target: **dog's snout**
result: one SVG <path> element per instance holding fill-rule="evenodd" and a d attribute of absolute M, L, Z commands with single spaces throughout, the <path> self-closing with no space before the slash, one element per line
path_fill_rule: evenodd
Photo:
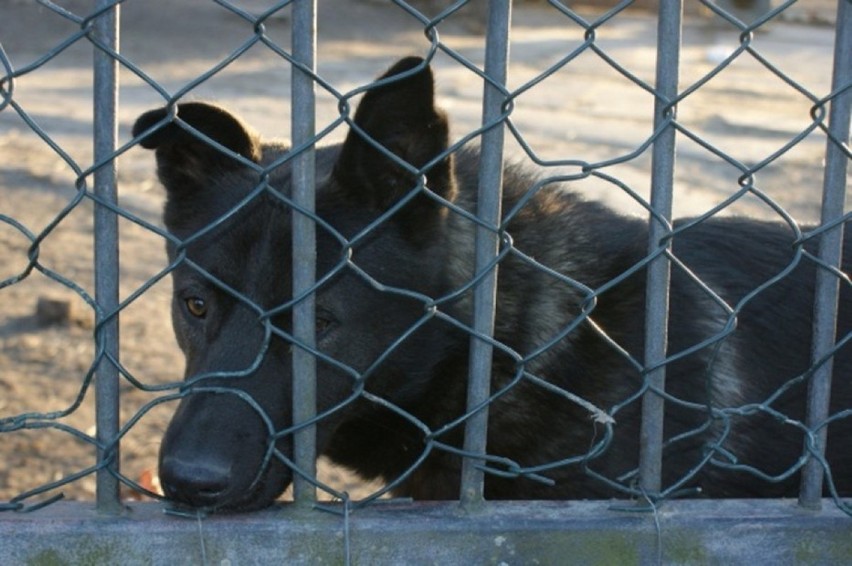
<path fill-rule="evenodd" d="M 226 500 L 230 491 L 232 476 L 230 467 L 214 463 L 186 462 L 176 458 L 166 458 L 161 462 L 160 479 L 164 493 L 169 499 L 195 507 L 213 508 L 218 507 Z"/>

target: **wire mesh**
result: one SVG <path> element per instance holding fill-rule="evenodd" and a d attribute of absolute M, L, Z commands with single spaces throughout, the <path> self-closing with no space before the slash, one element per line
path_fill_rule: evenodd
<path fill-rule="evenodd" d="M 8 26 L 0 34 L 0 127 L 13 144 L 43 152 L 61 173 L 34 178 L 51 198 L 33 198 L 30 177 L 17 190 L 0 183 L 5 266 L 0 283 L 0 299 L 10 321 L 1 332 L 10 352 L 28 336 L 39 355 L 34 372 L 56 364 L 63 380 L 60 399 L 15 399 L 14 391 L 27 374 L 10 358 L 2 384 L 13 393 L 0 409 L 0 435 L 10 454 L 48 434 L 57 439 L 42 457 L 26 458 L 24 469 L 58 458 L 64 443 L 89 456 L 57 467 L 48 481 L 12 482 L 0 510 L 34 510 L 97 475 L 99 505 L 114 512 L 123 496 L 162 497 L 138 469 L 149 472 L 154 463 L 123 465 L 125 442 L 136 434 L 156 446 L 175 402 L 203 393 L 238 399 L 269 433 L 261 470 L 278 464 L 292 469 L 298 497 L 311 502 L 315 488 L 350 505 L 363 505 L 420 479 L 435 459 L 462 461 L 466 471 L 455 492 L 469 503 L 480 500 L 490 480 L 524 481 L 529 493 L 545 497 L 556 476 L 575 478 L 595 496 L 616 496 L 657 502 L 687 493 L 707 469 L 738 471 L 773 493 L 808 468 L 802 503 L 813 506 L 824 490 L 848 513 L 845 501 L 824 452 L 828 427 L 849 428 L 852 406 L 829 405 L 832 363 L 835 383 L 847 383 L 852 329 L 843 314 L 852 286 L 840 253 L 843 227 L 850 219 L 845 194 L 849 153 L 849 1 L 836 3 L 833 83 L 808 84 L 781 58 L 772 38 L 802 3 L 784 2 L 749 19 L 720 2 L 688 3 L 706 12 L 699 33 L 716 35 L 722 43 L 706 47 L 703 61 L 688 70 L 695 35 L 682 37 L 681 3 L 663 1 L 654 17 L 632 14 L 629 0 L 602 11 L 588 11 L 560 1 L 532 8 L 534 24 L 558 34 L 538 51 L 528 35 L 518 43 L 509 24 L 510 2 L 393 3 L 348 7 L 400 26 L 405 52 L 422 56 L 436 69 L 439 105 L 443 78 L 456 90 L 448 113 L 484 98 L 482 115 L 455 120 L 454 142 L 424 163 L 409 163 L 374 139 L 357 117 L 358 98 L 394 83 L 369 79 L 394 62 L 367 31 L 315 45 L 312 2 L 189 3 L 174 15 L 214 9 L 213 35 L 226 20 L 230 31 L 219 58 L 193 59 L 174 46 L 174 68 L 157 64 L 142 48 L 149 27 L 119 50 L 116 33 L 120 9 L 142 16 L 172 9 L 166 4 L 100 1 L 96 7 L 40 1 L 32 21 L 52 21 L 53 44 L 16 45 Z M 741 317 L 804 265 L 821 277 L 813 359 L 763 398 L 712 407 L 665 387 L 662 375 L 700 355 L 710 360 L 698 373 L 695 389 L 721 387 L 712 377 L 739 369 L 729 360 Z M 591 191 L 649 220 L 651 251 L 591 282 L 553 265 L 554 249 L 527 247 L 513 232 L 552 186 L 563 183 Z M 157 209 L 115 193 L 126 162 L 131 186 L 151 176 L 153 167 L 138 145 L 173 124 L 251 174 L 252 188 L 208 225 L 188 236 L 165 230 Z M 254 316 L 251 332 L 261 335 L 242 367 L 207 368 L 184 383 L 174 365 L 151 370 L 165 336 L 134 335 L 134 325 L 118 327 L 122 317 L 134 321 L 157 301 L 160 317 L 169 298 L 168 278 L 186 268 Z M 436 296 L 360 262 L 359 253 L 411 205 L 425 199 L 482 237 L 460 284 Z M 313 429 L 321 429 L 344 411 L 368 405 L 416 432 L 422 439 L 399 473 L 353 498 L 350 487 L 315 477 Z M 243 284 L 196 260 L 193 246 L 214 239 L 259 203 L 292 211 L 294 251 L 276 256 L 276 274 L 291 255 L 305 275 L 282 305 L 261 304 Z M 436 421 L 369 388 L 409 345 L 435 326 L 470 340 L 472 382 L 467 408 Z M 721 240 L 726 231 L 707 228 L 717 216 L 746 211 L 772 218 L 786 230 L 791 249 L 785 264 L 732 301 L 717 281 L 705 280 L 675 247 L 700 229 Z M 339 140 L 349 128 L 414 181 L 401 198 L 355 229 L 342 228 L 313 206 L 327 154 L 313 149 Z M 389 301 L 417 305 L 417 314 L 363 363 L 338 359 L 316 344 L 316 295 L 343 276 Z M 648 288 L 648 348 L 643 355 L 627 346 L 622 331 L 597 323 L 610 296 L 633 289 L 636 278 L 655 265 L 692 287 L 712 329 L 672 350 L 666 336 L 669 277 L 651 278 Z M 268 161 L 254 161 L 181 116 L 181 106 L 201 95 L 244 101 L 265 131 L 285 131 L 287 120 L 268 125 L 269 99 L 285 98 L 287 79 L 293 87 L 292 148 Z M 740 151 L 736 140 L 752 134 L 720 111 L 715 122 L 697 120 L 693 102 L 717 93 L 717 82 L 742 67 L 757 89 L 734 115 L 743 119 L 765 80 L 783 82 L 782 104 L 807 111 L 785 124 L 754 123 L 757 141 Z M 556 403 L 592 432 L 570 451 L 544 451 L 524 463 L 490 450 L 484 431 L 496 411 L 516 404 L 517 417 L 499 421 L 531 449 L 542 440 L 517 432 Z M 596 348 L 639 379 L 616 399 L 552 379 L 553 368 L 578 361 L 573 351 L 590 331 Z M 293 398 L 293 420 L 283 425 L 267 414 L 266 400 L 243 390 L 240 383 L 265 367 L 279 341 L 292 345 L 293 374 L 306 379 Z M 757 467 L 731 449 L 730 437 L 741 419 L 755 416 L 781 424 L 803 451 L 784 466 Z M 472 141 L 481 145 L 480 203 L 491 197 L 492 208 L 479 210 L 438 191 L 431 177 L 446 155 L 464 162 Z M 80 49 L 94 52 L 96 80 L 91 117 L 75 109 L 45 112 L 45 101 L 59 104 L 62 86 L 41 84 L 40 76 L 89 65 Z M 817 141 L 827 147 L 822 220 L 813 227 L 798 218 L 820 200 L 810 191 L 794 214 L 773 191 L 795 170 L 810 167 L 795 180 L 811 187 L 819 168 L 803 157 Z M 12 307 L 46 289 L 67 292 L 82 315 L 47 329 Z M 622 445 L 615 438 L 643 398 L 646 406 L 642 466 L 610 467 L 595 464 Z M 687 221 L 672 223 L 671 206 L 690 199 L 678 191 L 703 158 L 713 174 L 698 180 L 724 187 L 709 204 L 699 203 Z M 560 292 L 540 305 L 510 305 L 494 285 L 523 285 L 514 273 L 534 273 Z M 69 229 L 93 237 L 92 269 L 70 267 L 56 258 Z M 631 28 L 652 29 L 659 18 L 655 65 L 646 66 L 618 41 Z M 694 465 L 666 476 L 665 452 L 691 446 L 707 429 L 713 432 Z M 574 309 L 551 326 L 504 328 L 511 309 L 528 308 L 546 322 L 554 308 Z M 115 136 L 118 116 L 125 121 L 155 105 L 167 110 L 141 134 Z M 604 122 L 600 112 L 618 116 L 635 102 L 648 108 L 646 121 L 624 133 Z M 785 413 L 782 401 L 805 385 L 815 388 L 810 419 Z M 349 380 L 347 394 L 314 408 L 324 395 L 316 366 Z M 577 104 L 562 80 L 585 81 L 607 73 L 618 87 L 604 92 L 580 88 Z M 77 146 L 89 134 L 60 128 L 63 111 L 95 129 L 93 152 Z M 135 252 L 171 245 L 172 257 L 134 270 Z M 50 340 L 73 345 L 81 354 L 69 368 L 44 349 Z M 663 434 L 663 407 L 704 416 Z M 317 272 L 311 241 L 331 239 L 340 251 Z M 542 171 L 532 176 L 502 167 L 504 144 L 516 149 L 517 160 Z M 299 191 L 283 194 L 274 174 L 290 167 Z M 98 423 L 82 420 L 95 381 L 99 408 Z M 479 316 L 470 320 L 455 307 L 478 293 Z M 500 186 L 524 182 L 524 193 L 500 203 Z M 346 68 L 359 56 L 374 73 L 353 78 Z M 131 102 L 120 110 L 116 104 L 119 68 Z M 552 143 L 578 134 L 584 122 L 595 133 L 578 143 Z M 605 262 L 573 249 L 565 251 L 569 262 Z M 484 40 L 473 40 L 469 28 L 482 26 L 490 12 Z M 256 87 L 239 75 L 242 64 L 264 84 Z M 275 446 L 292 437 L 299 448 L 291 455 Z M 122 244 L 136 236 L 145 241 L 128 253 Z M 16 155 L 7 151 L 3 168 L 14 172 Z M 577 118 L 578 127 L 554 118 L 555 112 Z M 509 65 L 509 39 L 522 65 Z M 525 350 L 508 336 L 530 335 Z M 536 217 L 543 230 L 565 228 Z M 536 129 L 558 128 L 548 141 Z M 328 13 L 319 3 L 319 32 Z M 403 29 L 423 31 L 417 43 Z M 292 311 L 293 326 L 277 322 Z M 312 111 L 325 104 L 320 120 Z"/>

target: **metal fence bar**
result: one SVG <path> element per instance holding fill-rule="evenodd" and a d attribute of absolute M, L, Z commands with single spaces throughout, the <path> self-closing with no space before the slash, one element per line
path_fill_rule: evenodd
<path fill-rule="evenodd" d="M 665 368 L 662 364 L 666 355 L 670 268 L 670 263 L 664 255 L 660 255 L 648 264 L 647 281 L 645 340 L 645 368 L 654 368 L 646 374 L 646 383 L 650 388 L 643 397 L 640 442 L 640 486 L 648 494 L 658 493 L 661 489 L 664 400 L 657 392 L 665 389 Z M 671 103 L 677 95 L 678 87 L 682 8 L 682 0 L 661 0 L 659 9 L 654 127 L 656 131 L 675 119 L 675 108 Z M 672 211 L 676 136 L 675 128 L 670 125 L 656 139 L 653 148 L 651 199 L 652 214 L 649 229 L 649 254 L 657 253 L 661 246 L 670 247 L 670 241 L 663 239 L 669 234 Z"/>
<path fill-rule="evenodd" d="M 315 283 L 316 269 L 315 220 L 305 213 L 315 210 L 315 153 L 312 144 L 294 157 L 292 167 L 292 200 L 304 212 L 293 210 L 293 296 L 297 297 L 311 289 Z M 292 140 L 294 148 L 311 143 L 315 136 L 315 82 L 312 75 L 295 64 L 292 68 Z M 297 346 L 293 350 L 293 406 L 294 424 L 310 421 L 316 415 L 316 359 L 307 349 Z M 299 0 L 293 4 L 292 43 L 294 60 L 312 72 L 315 68 L 316 34 L 316 0 Z M 315 348 L 315 293 L 310 293 L 293 307 L 293 333 L 297 342 L 311 349 Z M 316 427 L 310 424 L 294 433 L 294 464 L 310 478 L 316 477 Z M 316 489 L 312 481 L 294 474 L 294 501 L 311 504 L 316 500 Z"/>
<path fill-rule="evenodd" d="M 99 203 L 117 205 L 117 165 L 113 157 L 117 144 L 118 77 L 116 60 L 111 53 L 95 46 L 93 67 L 94 71 L 94 162 L 99 165 L 94 172 L 94 192 L 96 199 L 94 210 L 94 252 L 95 292 L 98 305 L 97 335 L 100 354 L 96 375 L 96 420 L 98 448 L 97 455 L 99 464 L 109 457 L 109 462 L 97 471 L 96 490 L 97 507 L 100 512 L 120 513 L 119 482 L 115 474 L 118 470 L 119 458 L 118 445 L 108 451 L 103 448 L 114 444 L 119 432 L 119 373 L 116 363 L 119 357 L 119 329 L 117 309 L 119 302 L 119 270 L 118 217 L 113 211 Z M 114 52 L 118 52 L 119 6 L 112 0 L 98 0 L 97 7 L 104 12 L 95 19 L 92 33 L 97 43 Z"/>
<path fill-rule="evenodd" d="M 482 122 L 484 126 L 495 125 L 482 134 L 480 172 L 478 194 L 477 216 L 483 224 L 476 227 L 475 273 L 479 274 L 491 264 L 498 253 L 500 234 L 493 228 L 499 225 L 501 216 L 503 147 L 504 143 L 504 123 L 500 120 L 506 98 L 505 88 L 509 50 L 509 28 L 511 13 L 511 0 L 492 0 L 489 4 L 486 51 L 484 68 L 486 76 L 484 91 Z M 467 410 L 474 411 L 486 402 L 490 394 L 492 355 L 492 345 L 476 336 L 493 336 L 497 283 L 497 266 L 494 266 L 474 289 L 474 335 L 471 339 L 470 368 L 467 396 Z M 467 458 L 463 461 L 461 481 L 461 500 L 463 504 L 474 504 L 484 499 L 484 475 L 476 459 Z M 465 429 L 464 450 L 470 454 L 486 454 L 488 409 L 485 405 L 468 419 Z"/>
<path fill-rule="evenodd" d="M 852 7 L 849 0 L 838 0 L 832 92 L 837 93 L 831 104 L 828 129 L 833 138 L 827 138 L 821 217 L 821 226 L 837 223 L 836 227 L 824 233 L 820 239 L 819 258 L 824 265 L 835 267 L 840 265 L 842 254 L 844 225 L 838 220 L 843 218 L 848 158 L 834 140 L 850 140 L 850 106 L 852 102 L 852 91 L 848 88 L 852 81 Z M 839 292 L 839 278 L 827 269 L 818 269 L 815 294 L 812 363 L 816 364 L 828 355 L 835 346 Z M 832 375 L 833 358 L 817 368 L 809 384 L 807 425 L 810 430 L 820 427 L 828 416 Z M 804 507 L 818 508 L 823 488 L 824 470 L 821 462 L 812 456 L 803 469 L 799 502 Z M 823 427 L 815 434 L 816 442 L 814 449 L 819 456 L 824 456 L 828 428 Z"/>

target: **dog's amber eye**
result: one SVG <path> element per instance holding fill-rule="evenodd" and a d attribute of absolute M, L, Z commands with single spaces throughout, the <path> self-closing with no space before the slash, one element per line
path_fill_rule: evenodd
<path fill-rule="evenodd" d="M 204 299 L 197 297 L 190 297 L 184 300 L 187 308 L 187 309 L 192 316 L 199 318 L 205 318 L 207 311 L 207 304 Z"/>

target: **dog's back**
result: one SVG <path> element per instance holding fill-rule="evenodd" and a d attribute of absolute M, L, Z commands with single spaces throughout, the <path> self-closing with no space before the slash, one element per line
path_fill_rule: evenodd
<path fill-rule="evenodd" d="M 629 476 L 638 464 L 639 392 L 644 383 L 643 362 L 645 306 L 645 264 L 648 257 L 647 223 L 618 215 L 596 203 L 584 201 L 561 186 L 545 186 L 512 217 L 512 212 L 538 179 L 521 168 L 508 167 L 503 210 L 510 212 L 506 226 L 514 248 L 500 264 L 496 340 L 524 357 L 522 370 L 531 378 L 557 386 L 611 414 L 616 423 L 609 438 L 602 424 L 593 422 L 587 410 L 521 381 L 490 408 L 489 449 L 530 467 L 575 458 L 575 465 L 549 470 L 557 485 L 547 489 L 530 482 L 524 486 L 535 497 L 586 497 L 618 494 L 608 479 Z M 697 487 L 709 497 L 793 496 L 798 486 L 796 473 L 807 438 L 804 425 L 807 388 L 814 366 L 811 357 L 812 316 L 816 273 L 816 240 L 797 246 L 797 233 L 788 225 L 749 219 L 712 217 L 701 221 L 684 220 L 674 224 L 667 375 L 665 483 Z M 852 493 L 852 419 L 838 414 L 852 407 L 852 349 L 839 346 L 832 359 L 835 374 L 831 413 L 838 417 L 829 428 L 829 459 L 836 489 Z M 462 152 L 457 166 L 461 173 L 458 202 L 474 210 L 477 154 Z M 852 331 L 852 292 L 848 280 L 842 280 L 837 331 L 839 345 Z M 518 361 L 501 364 L 498 350 L 495 390 L 515 380 Z M 490 478 L 490 497 L 516 497 L 518 484 Z M 846 234 L 843 273 L 852 273 L 852 234 Z M 560 333 L 578 320 L 583 320 L 560 340 Z"/>

